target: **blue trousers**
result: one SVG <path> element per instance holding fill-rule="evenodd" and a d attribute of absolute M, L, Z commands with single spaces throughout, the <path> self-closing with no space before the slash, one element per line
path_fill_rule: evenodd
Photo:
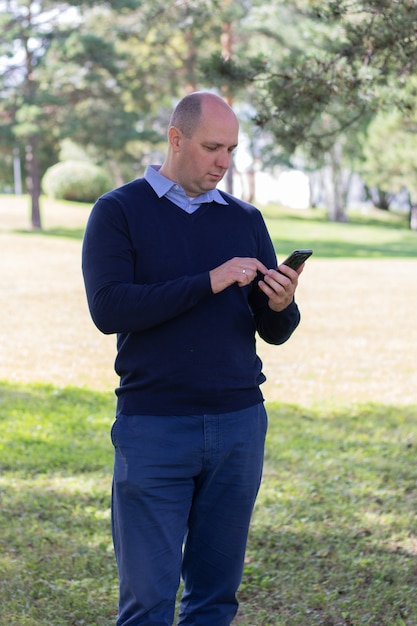
<path fill-rule="evenodd" d="M 114 546 L 119 573 L 119 612 L 117 626 L 173 626 L 176 596 L 182 574 L 184 587 L 177 624 L 183 626 L 229 626 L 238 609 L 236 593 L 241 581 L 250 519 L 261 479 L 267 418 L 263 403 L 247 409 L 218 415 L 173 416 L 119 415 L 112 428 L 112 439 L 115 450 L 115 458 L 112 499 L 112 525 Z"/>

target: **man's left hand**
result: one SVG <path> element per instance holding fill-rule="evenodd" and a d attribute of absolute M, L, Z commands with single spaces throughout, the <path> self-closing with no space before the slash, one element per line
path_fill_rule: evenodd
<path fill-rule="evenodd" d="M 265 275 L 263 280 L 258 282 L 259 288 L 269 297 L 269 307 L 276 312 L 280 312 L 290 305 L 294 298 L 294 294 L 298 284 L 298 278 L 304 268 L 304 264 L 296 270 L 294 270 L 282 264 L 279 271 L 271 269 Z"/>

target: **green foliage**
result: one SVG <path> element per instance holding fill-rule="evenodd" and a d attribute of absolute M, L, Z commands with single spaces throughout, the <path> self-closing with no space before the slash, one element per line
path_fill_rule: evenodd
<path fill-rule="evenodd" d="M 14 170 L 14 163 L 13 165 L 14 156 L 13 152 L 4 147 L 0 146 L 0 188 L 3 192 L 7 190 L 9 193 L 14 187 L 14 178 L 13 174 Z"/>
<path fill-rule="evenodd" d="M 238 60 L 212 60 L 219 84 L 225 81 L 247 88 L 256 111 L 256 123 L 273 133 L 279 144 L 292 154 L 298 145 L 306 148 L 312 158 L 329 149 L 338 135 L 376 111 L 400 100 L 408 76 L 413 75 L 417 66 L 417 42 L 413 26 L 417 17 L 417 8 L 412 1 L 398 3 L 354 0 L 343 2 L 299 0 L 290 4 L 275 0 L 265 13 L 261 11 L 262 3 L 258 3 L 253 27 L 259 34 L 246 49 L 242 49 Z M 259 63 L 259 49 L 264 57 L 264 64 Z"/>
<path fill-rule="evenodd" d="M 236 623 L 242 626 L 303 626 L 347 624 L 409 625 L 417 623 L 415 561 L 416 448 L 417 406 L 394 407 L 369 404 L 314 410 L 297 406 L 275 404 L 268 406 L 269 424 L 263 482 L 256 506 L 248 546 L 244 576 L 239 595 L 241 606 Z M 0 519 L 0 565 L 2 614 L 0 624 L 10 626 L 81 626 L 87 624 L 106 626 L 114 625 L 117 600 L 117 576 L 110 536 L 110 501 L 112 454 L 109 434 L 114 412 L 114 394 L 40 385 L 19 385 L 0 383 L 0 485 L 2 504 Z"/>
<path fill-rule="evenodd" d="M 370 0 L 299 0 L 289 3 L 282 0 L 225 2 L 210 0 L 169 3 L 157 0 L 149 4 L 139 0 L 117 0 L 106 3 L 72 0 L 58 3 L 9 2 L 0 16 L 3 36 L 0 45 L 2 85 L 0 89 L 0 134 L 2 150 L 19 148 L 22 156 L 28 147 L 26 164 L 22 159 L 23 175 L 35 204 L 40 179 L 47 167 L 56 162 L 61 138 L 70 137 L 96 155 L 94 161 L 111 168 L 120 183 L 135 176 L 145 163 L 160 161 L 169 113 L 176 100 L 190 90 L 213 87 L 213 82 L 232 103 L 244 102 L 252 111 L 244 129 L 252 139 L 253 157 L 264 164 L 288 161 L 297 150 L 310 169 L 323 166 L 323 153 L 331 151 L 337 141 L 345 153 L 336 166 L 345 168 L 362 152 L 358 136 L 375 112 L 396 105 L 407 114 L 415 105 L 415 96 L 406 89 L 408 78 L 416 73 L 417 47 L 414 26 L 417 16 L 415 1 L 394 2 Z M 334 187 L 342 188 L 334 170 Z M 340 198 L 336 198 L 333 214 L 337 215 Z"/>
<path fill-rule="evenodd" d="M 92 160 L 84 147 L 77 144 L 71 139 L 66 138 L 61 142 L 60 147 L 59 160 L 60 162 L 69 161 L 90 161 Z"/>
<path fill-rule="evenodd" d="M 101 168 L 93 164 L 86 161 L 65 161 L 56 164 L 48 169 L 42 181 L 43 188 L 46 194 L 52 198 L 83 202 L 93 202 L 101 195 L 110 189 L 114 184 L 107 172 Z"/>
<path fill-rule="evenodd" d="M 416 202 L 417 196 L 417 168 L 415 160 L 415 156 L 417 149 L 417 137 L 416 133 L 417 121 L 417 115 L 406 116 L 397 110 L 386 113 L 380 113 L 369 125 L 364 143 L 363 160 L 359 167 L 366 184 L 378 187 L 384 191 L 398 192 L 406 187 Z"/>
<path fill-rule="evenodd" d="M 9 150 L 19 147 L 21 154 L 27 155 L 23 174 L 32 198 L 32 226 L 41 227 L 39 211 L 40 180 L 47 167 L 56 162 L 59 140 L 72 134 L 74 120 L 80 119 L 92 129 L 91 118 L 84 110 L 78 119 L 77 104 L 83 101 L 107 101 L 113 112 L 113 118 L 107 115 L 107 121 L 113 119 L 119 121 L 115 128 L 110 124 L 100 125 L 96 135 L 92 134 L 98 145 L 102 146 L 103 138 L 108 138 L 107 145 L 120 147 L 120 141 L 113 136 L 121 126 L 126 134 L 126 126 L 132 127 L 132 115 L 125 120 L 123 104 L 119 103 L 121 90 L 117 88 L 117 81 L 120 70 L 120 58 L 114 45 L 113 33 L 97 33 L 86 18 L 95 13 L 94 3 L 78 0 L 55 3 L 18 1 L 5 5 L 2 17 L 2 38 L 0 42 L 0 53 L 4 62 L 0 70 L 2 86 L 0 90 L 0 135 L 7 138 Z M 107 4 L 105 8 L 137 8 L 142 3 L 122 0 Z"/>

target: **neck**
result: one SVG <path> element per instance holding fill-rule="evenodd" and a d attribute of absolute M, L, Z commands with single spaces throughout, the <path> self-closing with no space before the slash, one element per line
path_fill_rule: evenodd
<path fill-rule="evenodd" d="M 169 166 L 166 160 L 162 165 L 159 170 L 159 173 L 174 182 L 178 182 L 173 174 L 172 170 Z"/>

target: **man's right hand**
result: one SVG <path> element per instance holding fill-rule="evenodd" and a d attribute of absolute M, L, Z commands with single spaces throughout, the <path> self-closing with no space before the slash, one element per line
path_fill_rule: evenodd
<path fill-rule="evenodd" d="M 268 268 L 256 258 L 244 257 L 235 257 L 209 272 L 212 290 L 215 294 L 222 291 L 234 283 L 236 283 L 241 287 L 248 285 L 257 277 L 257 273 L 260 272 L 265 275 L 268 271 Z"/>

